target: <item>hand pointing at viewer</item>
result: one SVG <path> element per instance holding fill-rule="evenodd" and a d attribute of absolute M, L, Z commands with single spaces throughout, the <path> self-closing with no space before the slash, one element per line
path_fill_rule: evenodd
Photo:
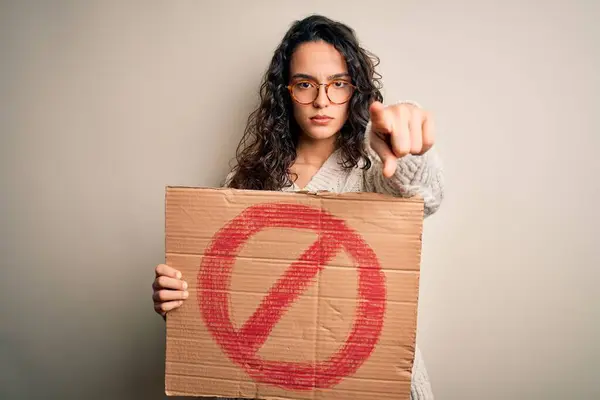
<path fill-rule="evenodd" d="M 181 273 L 168 265 L 161 264 L 156 267 L 155 272 L 156 276 L 152 286 L 153 290 L 153 298 L 155 311 L 164 317 L 166 313 L 182 305 L 184 300 L 188 298 L 189 294 L 187 291 L 188 286 L 187 282 L 183 281 Z"/>
<path fill-rule="evenodd" d="M 412 104 L 403 103 L 385 107 L 381 102 L 374 102 L 370 107 L 371 131 L 369 140 L 371 148 L 378 154 L 383 163 L 383 173 L 385 177 L 390 177 L 394 174 L 397 164 L 397 159 L 409 154 L 421 155 L 427 152 L 434 144 L 434 129 L 431 115 L 427 112 Z"/>

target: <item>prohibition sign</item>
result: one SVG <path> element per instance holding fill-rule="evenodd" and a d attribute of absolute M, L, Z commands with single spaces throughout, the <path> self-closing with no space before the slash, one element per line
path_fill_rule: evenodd
<path fill-rule="evenodd" d="M 198 300 L 202 317 L 210 333 L 227 356 L 257 382 L 273 385 L 289 390 L 310 390 L 316 388 L 330 388 L 355 372 L 369 358 L 379 339 L 383 326 L 386 303 L 385 277 L 374 252 L 357 232 L 348 227 L 344 221 L 320 209 L 299 204 L 267 203 L 250 206 L 216 233 L 204 254 L 197 280 L 198 286 Z M 358 292 L 355 319 L 345 343 L 327 361 L 295 362 L 264 360 L 256 354 L 265 342 L 275 325 L 300 294 L 305 291 L 322 268 L 339 250 L 345 250 L 358 265 Z M 236 256 L 243 244 L 253 235 L 266 228 L 292 228 L 314 230 L 318 238 L 286 271 L 270 289 L 254 313 L 238 331 L 230 320 L 229 301 L 231 275 Z"/>

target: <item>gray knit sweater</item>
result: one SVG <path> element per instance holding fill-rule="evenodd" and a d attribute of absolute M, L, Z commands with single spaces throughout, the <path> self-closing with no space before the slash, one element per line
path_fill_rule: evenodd
<path fill-rule="evenodd" d="M 408 196 L 419 195 L 424 199 L 425 218 L 436 212 L 440 206 L 444 193 L 444 179 L 442 166 L 435 147 L 423 155 L 408 155 L 398 160 L 398 166 L 394 175 L 388 179 L 384 177 L 382 171 L 382 164 L 377 154 L 370 148 L 369 141 L 371 124 L 368 123 L 365 135 L 365 145 L 373 165 L 368 171 L 358 167 L 347 171 L 340 165 L 341 159 L 339 151 L 334 152 L 312 178 L 304 188 L 300 188 L 296 185 L 283 189 L 285 191 L 328 191 L 337 193 L 348 192 L 375 192 L 404 197 Z M 434 398 L 427 370 L 418 346 L 417 345 L 413 365 L 411 391 L 411 400 L 433 400 Z M 225 183 L 228 184 L 231 173 Z"/>

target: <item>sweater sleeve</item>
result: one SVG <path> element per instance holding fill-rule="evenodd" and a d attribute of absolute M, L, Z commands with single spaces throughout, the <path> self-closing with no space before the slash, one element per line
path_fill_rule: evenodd
<path fill-rule="evenodd" d="M 435 213 L 440 206 L 444 196 L 444 176 L 441 162 L 435 146 L 423 155 L 407 155 L 397 160 L 397 169 L 392 177 L 386 178 L 383 174 L 383 165 L 379 156 L 370 146 L 371 121 L 368 122 L 365 133 L 365 146 L 372 164 L 371 168 L 364 173 L 364 184 L 367 191 L 381 193 L 403 197 L 421 196 L 424 200 L 424 213 L 426 218 Z"/>
<path fill-rule="evenodd" d="M 234 173 L 233 171 L 230 171 L 226 176 L 224 180 L 222 181 L 221 186 L 223 188 L 228 188 L 230 184 L 233 177 Z"/>
<path fill-rule="evenodd" d="M 420 350 L 419 346 L 416 346 L 411 381 L 411 391 L 410 400 L 434 400 L 434 396 L 428 372 Z"/>

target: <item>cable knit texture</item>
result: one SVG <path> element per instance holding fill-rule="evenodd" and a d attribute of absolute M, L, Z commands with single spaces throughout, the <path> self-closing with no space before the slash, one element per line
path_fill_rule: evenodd
<path fill-rule="evenodd" d="M 295 191 L 304 190 L 313 192 L 322 191 L 327 191 L 339 193 L 348 192 L 377 192 L 402 197 L 410 197 L 414 195 L 420 195 L 424 200 L 425 217 L 430 216 L 438 210 L 442 201 L 444 192 L 444 183 L 442 166 L 434 146 L 423 155 L 408 155 L 398 160 L 396 173 L 391 178 L 385 178 L 382 173 L 382 163 L 378 155 L 370 148 L 369 141 L 371 125 L 369 121 L 365 134 L 364 144 L 368 150 L 372 163 L 372 167 L 366 171 L 358 167 L 350 170 L 345 169 L 340 165 L 341 159 L 339 151 L 335 151 L 326 161 L 305 187 L 301 188 L 294 184 L 282 191 Z M 411 394 L 411 400 L 433 400 L 434 398 L 427 370 L 420 349 L 416 346 L 412 373 Z M 231 172 L 226 181 L 226 186 L 231 176 Z"/>

